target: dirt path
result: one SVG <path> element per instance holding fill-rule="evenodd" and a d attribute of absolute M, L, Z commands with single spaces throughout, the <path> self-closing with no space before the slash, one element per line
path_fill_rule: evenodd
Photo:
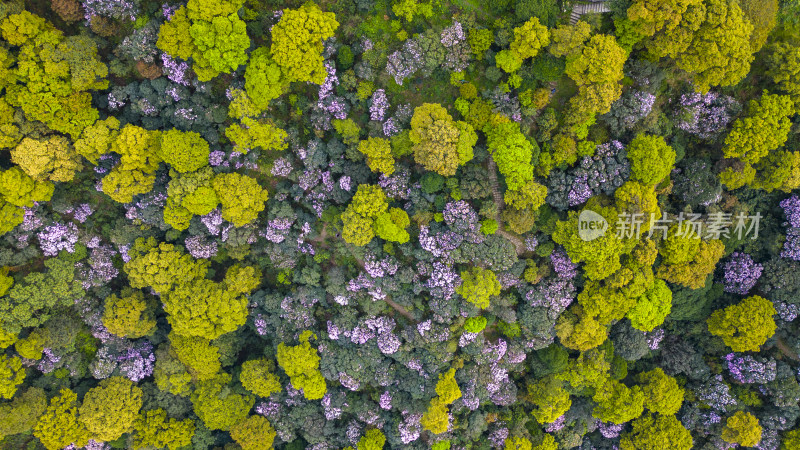
<path fill-rule="evenodd" d="M 492 192 L 492 196 L 496 205 L 498 212 L 496 216 L 496 220 L 498 225 L 498 229 L 496 233 L 508 240 L 515 246 L 517 254 L 519 255 L 523 254 L 526 250 L 524 243 L 518 236 L 505 230 L 500 214 L 505 205 L 502 194 L 500 193 L 499 182 L 497 176 L 497 171 L 496 164 L 490 156 L 488 164 L 488 174 Z"/>

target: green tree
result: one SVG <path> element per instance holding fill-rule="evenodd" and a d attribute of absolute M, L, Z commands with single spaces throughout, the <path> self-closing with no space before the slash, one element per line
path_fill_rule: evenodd
<path fill-rule="evenodd" d="M 195 432 L 195 422 L 191 419 L 177 420 L 173 418 L 167 418 L 167 413 L 162 409 L 155 409 L 142 412 L 139 417 L 135 420 L 134 425 L 133 446 L 134 450 L 142 450 L 152 448 L 167 448 L 170 450 L 176 450 L 191 444 L 191 439 Z"/>
<path fill-rule="evenodd" d="M 8 436 L 25 433 L 29 433 L 36 425 L 38 420 L 45 412 L 47 405 L 47 396 L 42 388 L 34 387 L 29 387 L 19 395 L 15 396 L 11 402 L 0 404 L 0 437 Z"/>
<path fill-rule="evenodd" d="M 273 59 L 281 68 L 288 82 L 311 82 L 317 84 L 322 84 L 327 76 L 327 72 L 323 64 L 322 52 L 323 48 L 322 41 L 334 36 L 335 31 L 339 25 L 335 18 L 335 14 L 322 12 L 316 4 L 310 1 L 297 9 L 284 9 L 280 20 L 272 29 L 272 44 L 270 50 Z"/>
<path fill-rule="evenodd" d="M 279 97 L 285 90 L 288 84 L 284 77 L 280 67 L 271 57 L 269 49 L 265 47 L 259 47 L 251 53 L 249 62 L 245 71 L 245 88 L 247 95 L 252 101 L 255 106 L 261 110 L 265 110 L 269 106 L 269 102 L 274 99 Z"/>
<path fill-rule="evenodd" d="M 191 256 L 184 253 L 171 244 L 159 243 L 153 238 L 137 240 L 130 254 L 131 259 L 124 265 L 124 269 L 128 276 L 130 286 L 136 289 L 150 287 L 157 293 L 161 294 L 169 292 L 177 284 L 192 283 L 197 280 L 204 278 L 208 270 L 209 262 L 194 260 Z"/>
<path fill-rule="evenodd" d="M 240 445 L 243 450 L 255 450 L 268 448 L 272 448 L 273 442 L 276 435 L 275 431 L 269 422 L 265 417 L 258 415 L 252 415 L 231 427 L 230 433 L 235 442 Z"/>
<path fill-rule="evenodd" d="M 118 375 L 101 381 L 98 386 L 91 389 L 87 392 L 79 409 L 79 419 L 86 427 L 93 438 L 102 441 L 114 441 L 131 430 L 142 406 L 142 390 L 129 380 Z"/>
<path fill-rule="evenodd" d="M 200 381 L 204 381 L 212 379 L 220 372 L 221 366 L 219 348 L 206 339 L 200 337 L 188 336 L 184 336 L 174 333 L 170 333 L 169 337 L 172 350 L 179 361 L 185 365 L 191 375 Z M 179 382 L 182 380 L 174 380 Z"/>
<path fill-rule="evenodd" d="M 455 175 L 457 167 L 471 160 L 473 156 L 473 147 L 477 141 L 477 136 L 471 126 L 464 122 L 454 121 L 445 108 L 438 104 L 425 103 L 416 108 L 411 120 L 411 131 L 409 136 L 413 144 L 413 150 L 416 162 L 427 169 L 438 173 L 443 176 L 450 176 Z"/>
<path fill-rule="evenodd" d="M 104 313 L 102 317 L 103 324 L 111 334 L 134 339 L 148 335 L 155 331 L 156 323 L 152 305 L 148 305 L 144 295 L 141 291 L 126 291 L 121 298 L 114 294 L 106 298 L 104 302 Z"/>
<path fill-rule="evenodd" d="M 250 360 L 242 363 L 241 367 L 240 380 L 245 389 L 260 397 L 268 397 L 274 393 L 280 392 L 282 389 L 279 379 L 274 373 L 274 364 L 263 357 L 262 359 Z"/>
<path fill-rule="evenodd" d="M 22 362 L 20 358 L 13 356 L 9 357 L 5 355 L 0 355 L 0 398 L 11 399 L 14 395 L 19 387 L 23 382 L 25 378 L 25 371 L 22 367 Z"/>
<path fill-rule="evenodd" d="M 194 336 L 212 340 L 226 333 L 234 331 L 246 322 L 248 301 L 243 295 L 224 289 L 216 282 L 204 278 L 193 282 L 179 285 L 170 291 L 162 295 L 163 305 L 173 332 L 185 336 Z"/>
<path fill-rule="evenodd" d="M 394 159 L 392 155 L 391 148 L 389 140 L 381 138 L 371 138 L 359 142 L 358 150 L 367 157 L 367 161 L 370 171 L 382 173 L 387 176 L 394 173 Z"/>
<path fill-rule="evenodd" d="M 357 444 L 357 450 L 383 450 L 386 440 L 385 435 L 378 429 L 368 429 L 365 433 L 359 440 Z"/>
<path fill-rule="evenodd" d="M 775 333 L 776 325 L 773 316 L 777 313 L 771 302 L 759 296 L 749 296 L 738 303 L 716 311 L 707 320 L 709 332 L 722 338 L 724 342 L 736 352 L 759 351 L 761 345 Z"/>
<path fill-rule="evenodd" d="M 693 446 L 693 440 L 690 433 L 675 416 L 652 415 L 648 414 L 637 419 L 632 422 L 632 430 L 622 435 L 620 446 L 620 450 L 659 450 L 667 448 L 678 450 L 690 450 Z"/>
<path fill-rule="evenodd" d="M 473 266 L 470 270 L 461 272 L 462 283 L 455 291 L 467 301 L 479 308 L 484 309 L 489 306 L 491 297 L 499 295 L 501 291 L 501 285 L 497 279 L 496 275 L 491 270 Z"/>
<path fill-rule="evenodd" d="M 243 117 L 240 124 L 234 124 L 225 129 L 226 136 L 235 146 L 236 151 L 242 153 L 246 153 L 251 149 L 259 148 L 266 151 L 271 150 L 285 150 L 289 145 L 286 143 L 287 133 L 283 130 L 270 123 L 263 123 L 249 117 Z"/>
<path fill-rule="evenodd" d="M 491 46 L 494 41 L 494 37 L 493 32 L 489 29 L 469 28 L 467 40 L 474 57 L 478 60 L 482 60 L 486 52 Z"/>
<path fill-rule="evenodd" d="M 641 385 L 642 391 L 645 397 L 644 406 L 652 412 L 667 416 L 676 414 L 681 407 L 684 397 L 684 391 L 678 384 L 676 379 L 664 373 L 662 369 L 658 367 L 649 371 L 638 374 L 637 380 Z"/>
<path fill-rule="evenodd" d="M 563 382 L 553 376 L 550 376 L 539 379 L 536 383 L 529 383 L 527 387 L 527 391 L 534 408 L 531 412 L 536 421 L 540 424 L 545 424 L 552 423 L 562 415 L 568 411 L 572 404 L 569 393 L 563 387 Z"/>
<path fill-rule="evenodd" d="M 497 67 L 501 69 L 507 73 L 513 73 L 517 71 L 522 65 L 524 61 L 519 55 L 510 50 L 502 50 L 495 55 L 495 60 Z"/>
<path fill-rule="evenodd" d="M 621 96 L 621 87 L 620 83 L 624 77 L 623 67 L 628 55 L 624 49 L 619 46 L 613 36 L 601 35 L 597 34 L 592 36 L 577 55 L 568 59 L 566 64 L 565 73 L 578 85 L 578 95 L 572 101 L 579 111 L 604 114 L 610 112 L 611 104 Z"/>
<path fill-rule="evenodd" d="M 654 281 L 653 285 L 641 296 L 636 299 L 636 304 L 627 312 L 627 316 L 631 321 L 631 325 L 635 328 L 647 332 L 652 331 L 656 327 L 662 324 L 671 311 L 672 301 L 672 292 L 667 284 L 663 281 L 659 279 Z"/>
<path fill-rule="evenodd" d="M 766 92 L 757 100 L 751 100 L 747 116 L 736 120 L 724 143 L 723 153 L 726 158 L 737 158 L 749 164 L 754 164 L 781 146 L 787 141 L 791 123 L 790 117 L 794 115 L 794 104 L 789 96 L 770 94 Z"/>
<path fill-rule="evenodd" d="M 73 262 L 58 258 L 52 258 L 44 261 L 47 272 L 33 272 L 26 275 L 20 283 L 14 285 L 9 291 L 7 296 L 0 299 L 0 320 L 4 329 L 17 335 L 23 327 L 37 327 L 46 321 L 56 312 L 71 305 L 85 294 L 80 282 L 75 279 L 75 268 Z"/>
<path fill-rule="evenodd" d="M 161 139 L 159 147 L 159 155 L 163 161 L 169 164 L 172 168 L 181 173 L 190 172 L 195 171 L 208 164 L 208 157 L 210 152 L 208 142 L 200 136 L 200 134 L 192 131 L 186 132 L 175 129 L 171 129 L 161 133 Z"/>
<path fill-rule="evenodd" d="M 740 0 L 739 4 L 745 16 L 753 25 L 753 30 L 750 36 L 750 46 L 753 53 L 757 52 L 763 47 L 767 40 L 769 34 L 775 26 L 779 8 L 778 0 Z"/>
<path fill-rule="evenodd" d="M 71 444 L 83 447 L 87 444 L 91 434 L 82 421 L 78 421 L 78 405 L 77 394 L 68 389 L 62 389 L 59 395 L 52 397 L 49 405 L 34 427 L 33 435 L 42 443 L 47 450 L 59 450 Z"/>
<path fill-rule="evenodd" d="M 745 447 L 754 447 L 761 441 L 762 435 L 762 429 L 757 418 L 748 412 L 738 411 L 732 416 L 728 417 L 721 436 L 724 441 L 734 444 L 738 444 Z"/>
<path fill-rule="evenodd" d="M 278 364 L 286 373 L 295 389 L 302 390 L 306 399 L 311 400 L 317 400 L 322 398 L 327 390 L 326 382 L 319 370 L 320 358 L 316 349 L 311 347 L 310 340 L 313 334 L 309 331 L 304 331 L 300 337 L 300 345 L 288 346 L 283 343 L 279 343 L 276 356 Z"/>
<path fill-rule="evenodd" d="M 510 45 L 510 50 L 522 60 L 536 56 L 541 48 L 549 46 L 550 40 L 550 34 L 548 28 L 540 23 L 539 18 L 535 17 L 531 17 L 530 19 L 518 27 L 514 28 L 514 39 Z"/>
<path fill-rule="evenodd" d="M 399 208 L 392 208 L 388 211 L 381 214 L 376 218 L 373 226 L 375 234 L 380 238 L 390 242 L 394 242 L 402 244 L 410 241 L 410 234 L 405 230 L 410 224 L 410 220 L 408 214 L 403 210 Z"/>
<path fill-rule="evenodd" d="M 80 157 L 65 136 L 50 136 L 46 139 L 39 140 L 24 138 L 16 148 L 11 151 L 11 160 L 36 181 L 43 181 L 68 182 L 73 180 L 75 173 L 82 168 Z"/>
<path fill-rule="evenodd" d="M 236 173 L 218 174 L 212 181 L 212 185 L 222 205 L 221 213 L 223 218 L 238 227 L 246 225 L 257 219 L 259 213 L 265 209 L 265 203 L 269 197 L 268 191 L 262 188 L 256 180 L 250 177 Z"/>
<path fill-rule="evenodd" d="M 449 405 L 462 396 L 461 391 L 455 379 L 455 368 L 452 368 L 443 374 L 439 374 L 439 380 L 437 383 L 435 391 L 440 400 L 446 405 Z"/>
<path fill-rule="evenodd" d="M 665 29 L 672 30 L 680 24 L 689 6 L 699 6 L 703 0 L 634 0 L 627 10 L 627 18 L 632 22 L 637 33 L 646 36 L 652 36 Z"/>
<path fill-rule="evenodd" d="M 627 157 L 631 163 L 631 173 L 632 177 L 646 184 L 655 185 L 668 176 L 674 167 L 676 155 L 674 150 L 664 141 L 663 137 L 645 134 L 638 134 L 630 143 L 626 149 Z"/>
<path fill-rule="evenodd" d="M 617 424 L 622 424 L 638 417 L 643 413 L 645 397 L 640 388 L 636 386 L 629 388 L 620 382 L 612 380 L 608 380 L 595 394 L 592 398 L 597 404 L 593 410 L 592 415 L 600 420 Z"/>
<path fill-rule="evenodd" d="M 212 430 L 220 430 L 227 431 L 246 419 L 255 401 L 253 396 L 237 393 L 230 387 L 231 376 L 225 373 L 221 373 L 214 378 L 198 382 L 196 388 L 192 394 L 191 399 L 195 414 L 202 420 L 206 427 Z M 249 430 L 240 430 L 245 436 Z"/>

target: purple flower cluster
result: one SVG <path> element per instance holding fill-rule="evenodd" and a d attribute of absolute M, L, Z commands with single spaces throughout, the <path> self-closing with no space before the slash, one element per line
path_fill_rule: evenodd
<path fill-rule="evenodd" d="M 430 276 L 425 285 L 432 297 L 443 299 L 449 299 L 455 294 L 455 290 L 461 285 L 461 278 L 450 265 L 438 261 L 433 263 Z"/>
<path fill-rule="evenodd" d="M 746 295 L 756 283 L 762 274 L 763 266 L 754 262 L 752 258 L 749 254 L 735 252 L 731 255 L 731 259 L 724 265 L 724 291 L 742 295 Z"/>
<path fill-rule="evenodd" d="M 412 75 L 420 69 L 421 69 L 424 63 L 423 56 L 423 50 L 417 41 L 413 39 L 407 39 L 404 43 L 402 50 L 396 51 L 388 56 L 387 61 L 386 71 L 389 75 L 393 76 L 397 84 L 402 86 L 404 79 Z"/>
<path fill-rule="evenodd" d="M 694 92 L 681 95 L 677 111 L 676 124 L 681 130 L 704 139 L 712 138 L 726 127 L 731 120 L 740 111 L 740 104 L 731 97 L 711 92 L 704 94 Z"/>
<path fill-rule="evenodd" d="M 77 264 L 78 274 L 79 278 L 83 280 L 82 284 L 85 289 L 95 286 L 104 286 L 119 274 L 119 270 L 113 265 L 113 258 L 117 253 L 111 246 L 98 246 L 92 249 L 88 260 L 88 264 L 80 263 Z"/>
<path fill-rule="evenodd" d="M 576 296 L 576 288 L 570 279 L 555 278 L 557 279 L 548 279 L 539 283 L 527 293 L 526 298 L 532 307 L 543 307 L 548 309 L 550 318 L 555 319 L 572 303 Z"/>
<path fill-rule="evenodd" d="M 554 270 L 559 278 L 564 279 L 573 279 L 577 274 L 577 264 L 573 263 L 563 248 L 559 248 L 551 253 L 550 258 Z"/>
<path fill-rule="evenodd" d="M 597 146 L 594 156 L 587 156 L 582 159 L 577 167 L 564 171 L 553 171 L 548 182 L 548 189 L 547 202 L 558 209 L 565 210 L 582 204 L 593 196 L 603 194 L 610 196 L 628 179 L 630 172 L 630 165 L 622 144 L 618 141 L 613 141 Z"/>
<path fill-rule="evenodd" d="M 81 0 L 85 13 L 85 19 L 89 20 L 94 16 L 102 16 L 121 20 L 126 19 L 135 22 L 138 11 L 138 1 L 132 0 Z"/>
<path fill-rule="evenodd" d="M 800 199 L 797 195 L 793 195 L 780 202 L 780 206 L 783 210 L 787 221 L 786 225 L 788 225 L 786 240 L 781 253 L 781 257 L 798 261 L 800 261 Z"/>
<path fill-rule="evenodd" d="M 59 223 L 54 223 L 53 225 L 45 227 L 45 229 L 37 234 L 40 244 L 40 248 L 45 256 L 56 256 L 61 250 L 65 250 L 70 253 L 74 252 L 75 245 L 78 241 L 78 237 L 79 231 L 76 225 L 72 223 L 63 224 Z"/>
<path fill-rule="evenodd" d="M 370 98 L 370 120 L 379 121 L 383 121 L 386 113 L 390 105 L 384 89 L 377 89 Z"/>
<path fill-rule="evenodd" d="M 179 62 L 175 60 L 167 53 L 161 53 L 162 65 L 162 69 L 167 78 L 172 82 L 186 86 L 189 86 L 189 80 L 187 75 L 189 71 L 189 64 L 184 61 Z"/>
<path fill-rule="evenodd" d="M 771 358 L 766 359 L 749 355 L 739 356 L 733 353 L 728 353 L 723 359 L 725 365 L 732 378 L 741 383 L 753 383 L 764 384 L 775 380 L 777 372 L 777 361 Z"/>
<path fill-rule="evenodd" d="M 444 222 L 454 231 L 460 233 L 477 232 L 480 228 L 478 215 L 466 201 L 461 200 L 447 203 L 443 211 Z"/>
<path fill-rule="evenodd" d="M 218 244 L 214 241 L 207 241 L 203 236 L 191 236 L 185 239 L 184 244 L 187 250 L 191 255 L 193 257 L 197 259 L 208 259 L 216 255 L 218 251 Z"/>

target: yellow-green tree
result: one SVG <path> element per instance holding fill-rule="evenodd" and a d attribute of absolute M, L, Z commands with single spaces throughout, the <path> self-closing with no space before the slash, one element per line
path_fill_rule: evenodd
<path fill-rule="evenodd" d="M 77 394 L 68 389 L 62 389 L 59 394 L 50 399 L 49 405 L 34 427 L 33 435 L 42 443 L 47 450 L 59 450 L 71 444 L 78 446 L 85 446 L 92 435 L 83 422 L 78 420 L 78 405 Z"/>
<path fill-rule="evenodd" d="M 203 381 L 212 379 L 221 371 L 221 366 L 219 348 L 206 339 L 200 337 L 190 336 L 184 336 L 170 332 L 169 336 L 171 348 L 179 361 L 185 365 L 191 375 L 198 380 Z"/>
<path fill-rule="evenodd" d="M 14 395 L 19 387 L 23 382 L 25 378 L 25 371 L 22 367 L 22 362 L 19 357 L 12 356 L 0 355 L 0 398 L 11 399 Z"/>
<path fill-rule="evenodd" d="M 523 60 L 534 57 L 537 55 L 541 48 L 548 46 L 550 42 L 550 33 L 546 26 L 541 24 L 537 17 L 533 17 L 518 27 L 514 28 L 514 38 L 510 45 L 510 50 Z"/>
<path fill-rule="evenodd" d="M 270 123 L 261 122 L 249 117 L 242 117 L 240 124 L 234 124 L 225 129 L 225 135 L 234 145 L 237 152 L 246 153 L 251 149 L 274 150 L 285 150 L 289 145 L 286 143 L 287 133 L 283 130 Z"/>
<path fill-rule="evenodd" d="M 211 280 L 201 279 L 193 282 L 178 285 L 170 291 L 162 295 L 163 305 L 173 332 L 185 336 L 195 336 L 210 340 L 216 339 L 223 334 L 234 331 L 246 322 L 248 300 L 243 295 L 224 289 L 217 283 Z"/>
<path fill-rule="evenodd" d="M 772 94 L 765 91 L 759 99 L 750 101 L 747 116 L 736 120 L 730 132 L 724 142 L 723 153 L 726 158 L 736 158 L 748 164 L 755 164 L 771 152 L 778 149 L 787 141 L 791 123 L 790 117 L 794 115 L 795 110 L 793 102 L 789 96 Z"/>
<path fill-rule="evenodd" d="M 67 138 L 63 136 L 51 136 L 46 139 L 40 140 L 25 138 L 11 152 L 11 160 L 36 181 L 48 181 L 65 182 L 72 181 L 76 172 L 82 169 L 80 157 L 75 151 Z"/>
<path fill-rule="evenodd" d="M 652 370 L 638 374 L 637 380 L 641 385 L 642 391 L 645 397 L 644 407 L 654 413 L 664 415 L 673 415 L 677 413 L 681 406 L 684 398 L 684 390 L 678 384 L 677 380 L 664 373 L 662 369 L 658 367 Z"/>
<path fill-rule="evenodd" d="M 620 83 L 624 77 L 623 67 L 628 55 L 624 49 L 620 47 L 613 36 L 603 35 L 592 35 L 578 55 L 568 58 L 565 73 L 578 85 L 578 95 L 571 100 L 571 104 L 580 112 L 589 114 L 594 113 L 604 114 L 610 111 L 611 104 L 621 96 L 621 87 Z"/>
<path fill-rule="evenodd" d="M 310 340 L 313 335 L 310 331 L 304 331 L 300 337 L 300 345 L 288 346 L 283 343 L 279 343 L 276 356 L 278 364 L 286 373 L 295 389 L 302 390 L 306 400 L 317 400 L 322 398 L 327 390 L 326 382 L 319 370 L 320 358 L 316 349 L 311 347 Z"/>
<path fill-rule="evenodd" d="M 98 386 L 91 389 L 87 392 L 79 409 L 79 419 L 86 427 L 93 439 L 107 442 L 115 440 L 131 430 L 142 406 L 142 390 L 131 381 L 123 377 L 115 376 L 101 381 Z"/>
<path fill-rule="evenodd" d="M 159 243 L 153 238 L 137 240 L 130 253 L 131 259 L 124 265 L 124 269 L 128 276 L 130 286 L 136 289 L 150 287 L 157 293 L 167 293 L 175 286 L 179 284 L 190 283 L 205 277 L 209 263 L 205 261 L 198 261 L 176 248 L 173 244 Z"/>
<path fill-rule="evenodd" d="M 654 415 L 646 414 L 632 422 L 632 430 L 622 435 L 620 445 L 620 450 L 659 450 L 667 448 L 678 450 L 690 450 L 693 446 L 693 440 L 690 433 L 674 415 Z"/>
<path fill-rule="evenodd" d="M 175 170 L 182 173 L 195 171 L 208 164 L 209 148 L 208 142 L 197 133 L 192 131 L 186 132 L 175 129 L 172 129 L 161 133 L 161 139 L 159 147 L 159 155 L 163 161 L 170 165 Z"/>
<path fill-rule="evenodd" d="M 626 149 L 627 157 L 631 163 L 631 174 L 633 178 L 646 184 L 655 185 L 668 176 L 674 166 L 676 155 L 674 150 L 665 142 L 664 137 L 645 134 L 638 134 L 630 143 Z"/>
<path fill-rule="evenodd" d="M 482 309 L 488 308 L 491 297 L 499 295 L 501 291 L 501 286 L 495 274 L 490 270 L 478 267 L 474 267 L 469 270 L 461 273 L 462 283 L 455 291 L 467 301 Z"/>
<path fill-rule="evenodd" d="M 617 424 L 622 424 L 640 416 L 644 410 L 644 406 L 645 397 L 640 388 L 636 386 L 629 388 L 620 382 L 612 380 L 608 380 L 595 394 L 592 398 L 597 404 L 593 410 L 592 415 L 600 420 Z"/>
<path fill-rule="evenodd" d="M 133 447 L 136 450 L 142 450 L 152 448 L 167 448 L 170 450 L 176 450 L 191 444 L 191 439 L 195 431 L 195 422 L 191 419 L 177 420 L 173 418 L 167 418 L 167 413 L 162 409 L 155 409 L 143 412 L 134 422 Z"/>
<path fill-rule="evenodd" d="M 738 411 L 732 416 L 728 417 L 721 436 L 724 441 L 746 447 L 754 447 L 761 441 L 762 433 L 762 429 L 757 418 L 748 412 Z"/>
<path fill-rule="evenodd" d="M 43 389 L 35 387 L 29 387 L 19 395 L 16 395 L 11 402 L 6 402 L 0 405 L 0 436 L 9 436 L 17 434 L 28 433 L 35 427 L 40 417 L 44 414 L 47 407 L 47 397 Z"/>
<path fill-rule="evenodd" d="M 707 320 L 708 329 L 711 334 L 721 337 L 725 343 L 736 352 L 759 351 L 761 345 L 776 332 L 776 324 L 773 317 L 777 313 L 771 301 L 759 296 L 749 296 L 738 303 L 716 311 Z"/>
<path fill-rule="evenodd" d="M 251 450 L 268 449 L 272 447 L 276 432 L 265 417 L 258 415 L 252 415 L 231 427 L 230 433 L 235 442 L 240 445 L 243 450 Z"/>
<path fill-rule="evenodd" d="M 339 25 L 335 18 L 335 14 L 323 12 L 314 2 L 310 1 L 297 9 L 284 9 L 280 20 L 272 29 L 272 43 L 270 50 L 272 58 L 281 68 L 287 82 L 311 82 L 317 84 L 322 84 L 327 76 L 327 72 L 323 64 L 322 52 L 323 48 L 322 41 L 334 36 L 335 31 Z"/>
<path fill-rule="evenodd" d="M 221 373 L 212 379 L 198 382 L 196 388 L 193 392 L 191 398 L 195 414 L 202 420 L 206 427 L 212 430 L 219 430 L 228 431 L 235 425 L 245 420 L 255 401 L 254 397 L 242 393 L 238 393 L 230 386 L 231 376 L 225 373 Z"/>
<path fill-rule="evenodd" d="M 370 169 L 374 172 L 378 172 L 388 176 L 394 173 L 394 159 L 392 155 L 391 145 L 387 139 L 372 137 L 359 142 L 358 150 L 367 157 L 367 163 Z"/>
<path fill-rule="evenodd" d="M 212 180 L 212 185 L 222 206 L 221 212 L 223 218 L 238 227 L 243 226 L 256 220 L 260 212 L 264 210 L 265 204 L 269 197 L 268 191 L 262 188 L 254 178 L 236 173 L 219 174 Z"/>
<path fill-rule="evenodd" d="M 529 383 L 527 387 L 527 391 L 534 408 L 531 413 L 538 423 L 543 424 L 551 423 L 568 411 L 572 403 L 569 394 L 563 387 L 563 382 L 553 376 L 549 376 L 539 380 L 534 383 Z"/>
<path fill-rule="evenodd" d="M 245 389 L 260 397 L 268 397 L 274 393 L 280 392 L 282 389 L 279 378 L 274 372 L 274 362 L 263 358 L 262 359 L 250 360 L 243 363 L 241 367 L 240 380 Z"/>
<path fill-rule="evenodd" d="M 252 52 L 250 56 L 250 60 L 245 71 L 245 88 L 247 95 L 256 107 L 262 110 L 266 109 L 269 105 L 270 101 L 280 96 L 286 88 L 288 83 L 283 74 L 281 67 L 272 59 L 269 48 L 261 47 Z"/>
<path fill-rule="evenodd" d="M 438 104 L 425 103 L 416 108 L 411 120 L 411 131 L 409 136 L 413 144 L 413 150 L 416 162 L 427 169 L 445 176 L 455 175 L 457 167 L 471 160 L 473 156 L 473 147 L 477 141 L 477 136 L 471 126 L 464 122 L 454 120 L 444 107 Z"/>
<path fill-rule="evenodd" d="M 152 333 L 157 325 L 153 311 L 153 305 L 150 305 L 141 291 L 127 290 L 121 298 L 114 294 L 105 299 L 104 306 L 104 313 L 102 317 L 103 324 L 109 332 L 118 336 L 135 339 Z"/>

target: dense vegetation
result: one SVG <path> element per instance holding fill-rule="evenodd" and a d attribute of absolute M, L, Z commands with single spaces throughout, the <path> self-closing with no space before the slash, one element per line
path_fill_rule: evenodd
<path fill-rule="evenodd" d="M 796 0 L 610 0 L 607 12 L 571 18 L 573 4 L 551 0 L 224 0 L 8 0 L 0 5 L 0 447 L 10 449 L 376 449 L 665 450 L 755 448 L 800 450 L 800 2 Z"/>

